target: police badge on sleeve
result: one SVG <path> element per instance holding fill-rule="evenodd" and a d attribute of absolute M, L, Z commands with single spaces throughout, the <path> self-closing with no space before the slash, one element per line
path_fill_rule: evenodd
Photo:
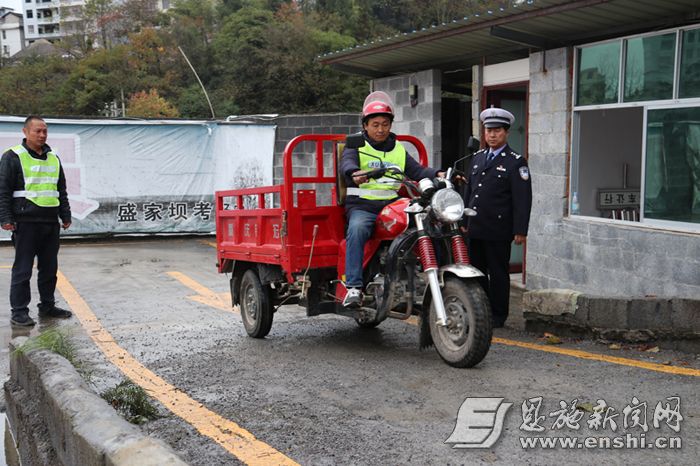
<path fill-rule="evenodd" d="M 523 166 L 519 168 L 519 173 L 522 180 L 527 181 L 529 178 L 529 170 L 527 166 Z"/>

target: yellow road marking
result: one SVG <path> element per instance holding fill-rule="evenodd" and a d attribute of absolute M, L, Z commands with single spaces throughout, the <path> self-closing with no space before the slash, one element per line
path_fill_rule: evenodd
<path fill-rule="evenodd" d="M 3 265 L 1 266 L 0 267 L 0 268 L 5 269 L 10 269 L 13 267 L 8 265 L 6 266 L 7 265 Z"/>
<path fill-rule="evenodd" d="M 124 375 L 139 385 L 171 411 L 194 427 L 202 434 L 212 439 L 244 463 L 251 465 L 299 465 L 295 461 L 263 442 L 257 440 L 255 436 L 238 425 L 205 408 L 202 404 L 194 400 L 178 389 L 164 380 L 144 366 L 116 343 L 112 336 L 100 323 L 87 304 L 63 274 L 59 271 L 57 286 L 64 299 L 79 319 L 88 334 L 109 360 L 122 371 Z"/>
<path fill-rule="evenodd" d="M 172 272 L 167 272 L 167 274 L 198 294 L 193 296 L 188 296 L 188 299 L 222 310 L 231 312 L 235 312 L 231 306 L 231 300 L 229 292 L 218 294 L 205 287 L 189 277 L 179 272 L 171 271 Z"/>
<path fill-rule="evenodd" d="M 583 359 L 592 360 L 645 369 L 660 372 L 681 375 L 700 377 L 700 370 L 691 368 L 685 368 L 676 366 L 653 363 L 631 359 L 605 355 L 577 350 L 550 346 L 507 339 L 497 337 L 493 337 L 491 342 L 511 346 L 515 346 L 529 349 L 574 357 Z M 421 322 L 415 315 L 405 321 L 412 325 L 418 326 Z"/>
<path fill-rule="evenodd" d="M 201 240 L 201 242 L 202 244 L 210 246 L 216 249 L 218 247 L 216 243 L 217 242 L 215 242 L 208 240 Z"/>
<path fill-rule="evenodd" d="M 525 342 L 493 337 L 492 342 L 505 345 L 570 356 L 583 359 L 599 361 L 639 368 L 678 375 L 683 375 L 700 377 L 700 370 L 696 369 L 667 365 L 601 354 L 587 352 L 579 350 L 549 346 Z"/>

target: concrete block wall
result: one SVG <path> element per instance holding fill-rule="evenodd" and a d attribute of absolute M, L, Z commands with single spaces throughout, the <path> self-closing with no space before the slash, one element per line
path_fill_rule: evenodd
<path fill-rule="evenodd" d="M 527 248 L 527 288 L 532 290 L 546 288 L 567 288 L 594 295 L 640 297 L 655 295 L 660 297 L 693 298 L 700 296 L 700 242 L 697 234 L 654 229 L 637 225 L 626 225 L 594 221 L 568 216 L 567 207 L 568 159 L 570 152 L 571 100 L 571 50 L 564 48 L 548 51 L 530 54 L 529 137 L 529 161 L 533 183 L 533 202 Z"/>
<path fill-rule="evenodd" d="M 392 131 L 397 134 L 406 134 L 414 136 L 420 139 L 426 147 L 430 166 L 441 167 L 442 162 L 441 143 L 441 72 L 437 70 L 426 70 L 420 72 L 377 79 L 371 82 L 374 90 L 387 92 L 392 98 L 397 108 Z M 409 85 L 418 85 L 418 104 L 414 107 L 410 107 Z"/>
<path fill-rule="evenodd" d="M 304 134 L 350 134 L 361 130 L 361 117 L 359 113 L 310 114 L 306 115 L 287 115 L 278 117 L 272 120 L 277 125 L 274 154 L 274 171 L 273 176 L 274 184 L 281 184 L 283 180 L 283 153 L 286 146 L 294 137 Z M 295 176 L 315 176 L 316 172 L 315 149 L 315 143 L 304 143 L 295 150 L 294 166 L 293 172 Z M 330 192 L 328 184 L 322 186 L 305 186 L 301 188 L 317 189 L 317 205 L 330 205 Z M 324 145 L 324 164 L 326 176 L 332 176 L 332 145 L 329 143 Z M 275 205 L 279 205 L 279 199 L 275 199 Z"/>
<path fill-rule="evenodd" d="M 277 126 L 274 154 L 274 171 L 273 178 L 275 184 L 281 183 L 283 178 L 283 161 L 282 156 L 287 143 L 297 136 L 304 134 L 349 134 L 361 130 L 361 118 L 359 113 L 352 113 L 317 114 L 301 115 L 288 115 L 280 116 L 272 120 Z M 309 176 L 315 174 L 314 148 L 312 144 L 306 144 L 299 152 L 299 158 L 295 160 L 295 175 L 302 176 Z"/>

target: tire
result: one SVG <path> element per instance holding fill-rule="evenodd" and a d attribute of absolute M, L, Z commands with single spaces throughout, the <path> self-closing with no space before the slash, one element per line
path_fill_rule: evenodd
<path fill-rule="evenodd" d="M 242 321 L 248 335 L 254 338 L 264 338 L 270 331 L 273 319 L 273 308 L 271 302 L 269 291 L 262 284 L 255 270 L 249 269 L 244 274 L 241 280 L 240 287 L 240 306 Z"/>
<path fill-rule="evenodd" d="M 442 294 L 448 321 L 448 326 L 436 326 L 437 318 L 434 303 L 430 305 L 429 323 L 432 339 L 438 353 L 445 362 L 451 366 L 461 368 L 469 368 L 475 366 L 485 357 L 489 350 L 492 336 L 491 314 L 487 296 L 480 285 L 475 281 L 464 281 L 454 277 L 445 278 L 445 285 L 442 290 Z"/>

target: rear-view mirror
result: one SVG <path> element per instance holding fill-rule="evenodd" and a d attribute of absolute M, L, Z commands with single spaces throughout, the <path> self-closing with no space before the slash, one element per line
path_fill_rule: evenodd
<path fill-rule="evenodd" d="M 345 147 L 352 149 L 358 149 L 364 145 L 365 141 L 362 133 L 361 132 L 357 133 L 351 134 L 346 137 L 346 143 Z"/>
<path fill-rule="evenodd" d="M 478 151 L 480 148 L 480 143 L 479 139 L 475 138 L 472 136 L 470 136 L 467 143 L 467 150 L 472 153 Z"/>

